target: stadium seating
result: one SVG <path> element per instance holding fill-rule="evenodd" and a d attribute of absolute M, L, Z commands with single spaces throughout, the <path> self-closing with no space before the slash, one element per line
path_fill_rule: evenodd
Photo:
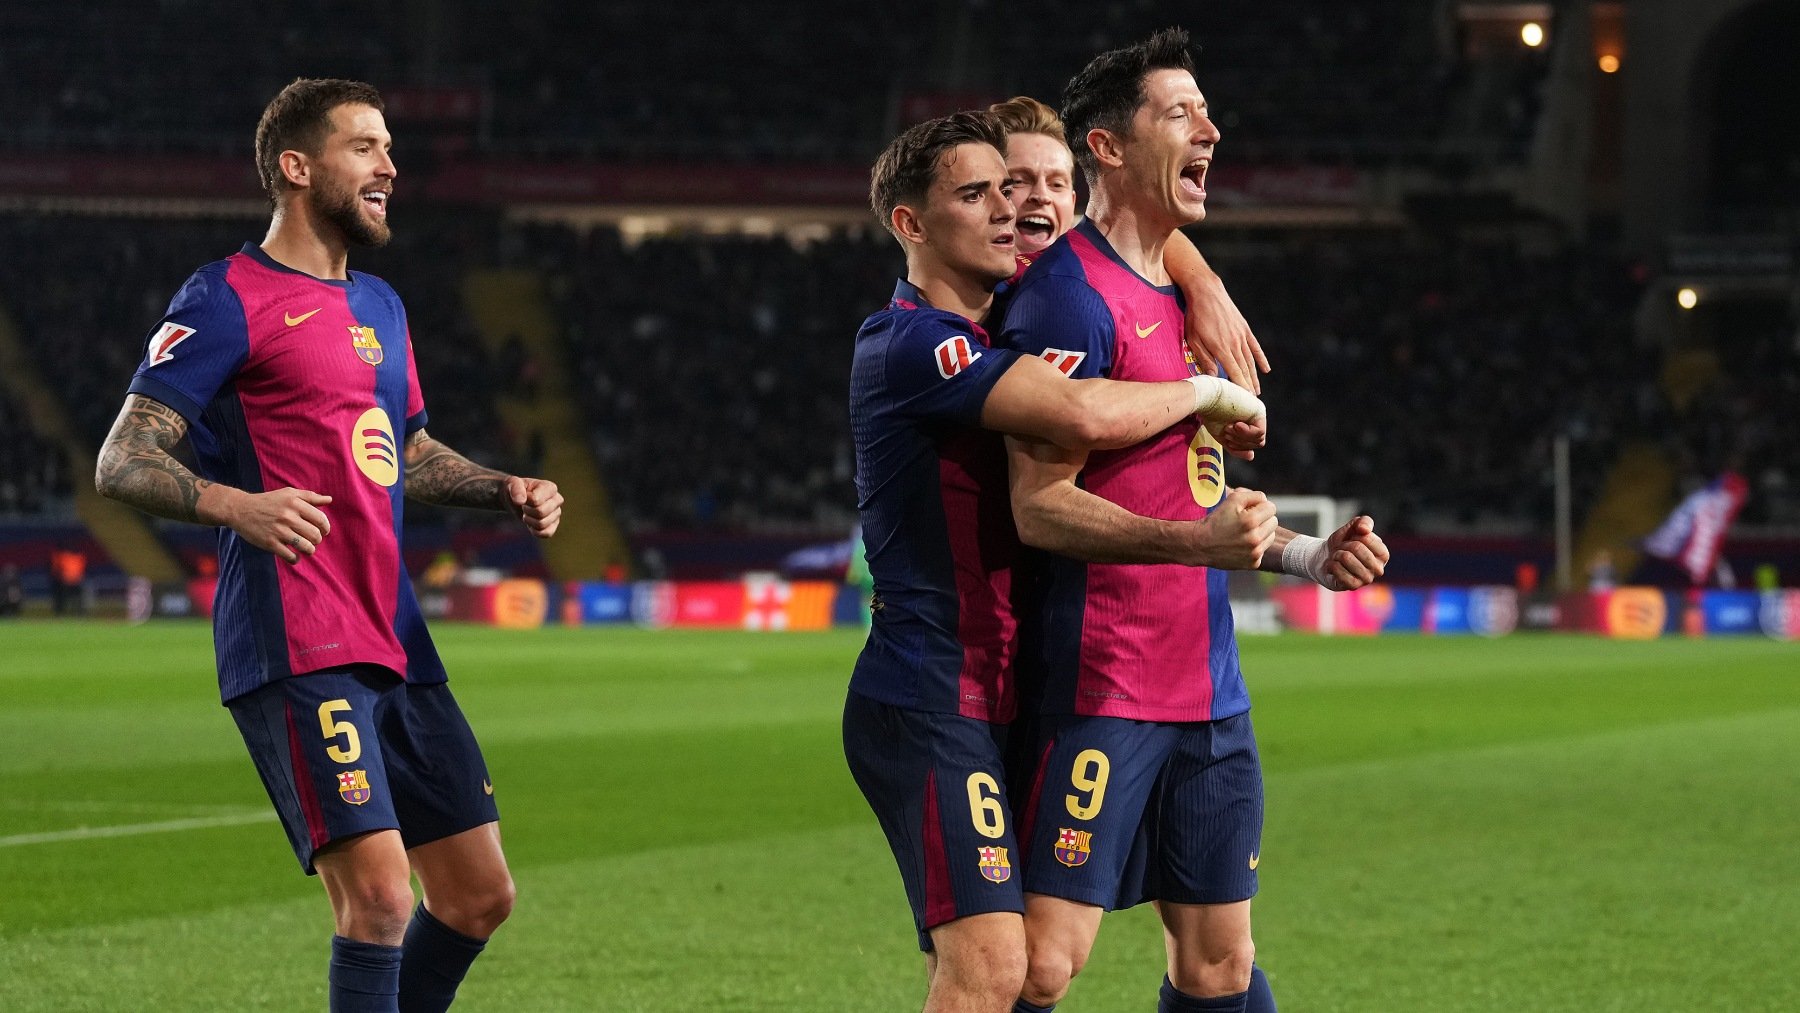
<path fill-rule="evenodd" d="M 1307 9 L 1236 0 L 1172 8 L 1146 0 L 1104 5 L 1047 0 L 1011 31 L 993 31 L 1004 12 L 984 5 L 846 9 L 820 0 L 733 7 L 674 5 L 647 0 L 370 8 L 334 0 L 302 0 L 274 35 L 254 8 L 166 2 L 149 18 L 124 0 L 99 0 L 73 11 L 38 3 L 0 7 L 0 37 L 40 40 L 7 60 L 10 87 L 0 97 L 6 148 L 242 153 L 265 100 L 296 75 L 369 79 L 387 90 L 438 89 L 479 97 L 456 115 L 413 115 L 414 128 L 452 147 L 621 160 L 864 162 L 913 110 L 1029 92 L 1056 103 L 1065 80 L 1093 54 L 1179 20 L 1201 45 L 1201 76 L 1237 157 L 1260 162 L 1385 163 L 1433 158 L 1454 110 L 1488 102 L 1469 119 L 1520 151 L 1544 68 L 1528 59 L 1502 69 L 1517 76 L 1495 95 L 1479 87 L 1493 70 L 1461 55 L 1441 3 L 1395 0 Z M 597 58 L 591 28 L 657 27 Z M 131 23 L 129 41 L 106 26 Z"/>
<path fill-rule="evenodd" d="M 39 436 L 21 408 L 0 390 L 0 518 L 67 513 L 70 488 L 70 469 L 64 455 L 53 445 Z"/>
<path fill-rule="evenodd" d="M 1414 232 L 1199 236 L 1277 365 L 1266 386 L 1274 442 L 1253 464 L 1233 463 L 1232 480 L 1278 493 L 1322 493 L 1359 500 L 1393 531 L 1520 533 L 1547 525 L 1553 497 L 1549 443 L 1558 431 L 1573 436 L 1576 504 L 1587 503 L 1627 436 L 1657 435 L 1694 475 L 1739 461 L 1772 504 L 1745 516 L 1777 519 L 1785 485 L 1799 475 L 1791 414 L 1770 407 L 1791 403 L 1800 376 L 1786 332 L 1773 331 L 1737 351 L 1720 388 L 1727 408 L 1711 423 L 1676 426 L 1658 382 L 1659 359 L 1635 348 L 1629 322 L 1641 288 L 1632 266 L 1579 248 L 1539 248 L 1514 239 L 1433 237 Z M 616 230 L 510 224 L 470 215 L 410 217 L 389 249 L 357 255 L 358 266 L 386 276 L 406 298 L 434 433 L 486 463 L 529 471 L 535 453 L 529 436 L 508 432 L 493 407 L 496 395 L 528 393 L 537 370 L 570 368 L 620 523 L 627 531 L 730 530 L 769 533 L 846 530 L 855 508 L 844 401 L 852 337 L 862 318 L 885 303 L 901 259 L 887 236 L 848 232 L 799 249 L 779 239 L 732 237 L 653 238 L 630 248 Z M 7 219 L 5 235 L 35 256 L 0 258 L 0 289 L 85 435 L 97 445 L 111 421 L 149 328 L 186 272 L 255 236 L 251 221 L 153 221 L 70 217 Z M 480 264 L 541 270 L 568 342 L 565 364 L 483 349 L 462 309 L 462 269 Z M 479 514 L 416 514 L 428 523 L 482 524 Z"/>

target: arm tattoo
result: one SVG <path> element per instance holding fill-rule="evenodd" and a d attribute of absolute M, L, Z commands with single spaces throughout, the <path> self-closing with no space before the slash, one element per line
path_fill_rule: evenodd
<path fill-rule="evenodd" d="M 420 430 L 408 439 L 405 448 L 404 492 L 408 498 L 433 505 L 491 510 L 509 510 L 505 489 L 506 474 L 476 464 Z"/>
<path fill-rule="evenodd" d="M 131 395 L 128 400 L 100 452 L 96 473 L 96 487 L 102 494 L 153 515 L 199 523 L 197 508 L 201 492 L 212 483 L 200 478 L 170 454 L 186 435 L 188 421 L 172 408 L 143 395 Z"/>

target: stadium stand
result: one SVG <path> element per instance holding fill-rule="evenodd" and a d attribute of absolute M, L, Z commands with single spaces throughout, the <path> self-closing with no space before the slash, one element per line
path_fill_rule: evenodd
<path fill-rule="evenodd" d="M 65 514 L 70 493 L 70 470 L 64 455 L 52 444 L 39 436 L 23 410 L 0 390 L 0 518 Z"/>
<path fill-rule="evenodd" d="M 486 463 L 527 470 L 534 455 L 532 435 L 507 431 L 493 405 L 497 395 L 528 396 L 543 369 L 571 368 L 619 521 L 627 531 L 719 529 L 763 532 L 844 529 L 854 508 L 843 394 L 852 335 L 861 319 L 883 302 L 901 262 L 886 235 L 850 232 L 802 247 L 771 237 L 660 237 L 629 247 L 616 229 L 499 224 L 479 216 L 426 216 L 398 228 L 393 246 L 358 259 L 407 297 L 435 433 Z M 1668 431 L 1669 410 L 1657 387 L 1657 359 L 1633 347 L 1629 318 L 1643 287 L 1632 265 L 1573 246 L 1540 250 L 1521 241 L 1388 232 L 1321 236 L 1206 235 L 1199 237 L 1278 364 L 1266 387 L 1275 442 L 1253 465 L 1235 464 L 1233 479 L 1273 491 L 1355 497 L 1397 530 L 1517 531 L 1544 522 L 1552 499 L 1549 442 L 1560 431 L 1575 438 L 1577 503 L 1586 499 L 1626 435 Z M 147 331 L 186 272 L 246 239 L 247 222 L 114 220 L 71 217 L 9 220 L 7 239 L 43 252 L 0 262 L 0 287 L 9 301 L 32 343 L 88 440 L 103 438 Z M 1713 428 L 1681 430 L 1696 472 L 1736 453 L 1778 488 L 1793 472 L 1793 438 L 1775 405 L 1796 383 L 1792 353 L 1773 333 L 1732 365 L 1730 409 Z M 567 363 L 540 362 L 507 343 L 488 353 L 464 313 L 457 280 L 476 263 L 541 270 L 566 337 Z"/>
<path fill-rule="evenodd" d="M 258 10 L 185 2 L 163 3 L 148 20 L 122 0 L 101 0 L 75 11 L 35 1 L 0 8 L 0 36 L 41 40 L 7 65 L 13 85 L 0 100 L 8 148 L 240 152 L 266 98 L 297 74 L 371 79 L 412 107 L 447 147 L 639 161 L 854 163 L 870 159 L 908 110 L 1025 92 L 1055 101 L 1069 75 L 1097 50 L 1143 36 L 1176 18 L 1167 5 L 1138 0 L 1104 6 L 1058 0 L 1034 6 L 1032 24 L 1084 28 L 993 32 L 1002 10 L 987 4 L 942 3 L 908 8 L 869 7 L 854 17 L 821 0 L 727 8 L 619 0 L 596 4 L 562 0 L 464 9 L 437 4 L 394 5 L 374 10 L 336 0 L 301 0 L 276 36 Z M 1201 46 L 1201 79 L 1239 156 L 1257 161 L 1386 163 L 1431 158 L 1453 125 L 1518 142 L 1535 110 L 1542 60 L 1464 51 L 1449 5 L 1435 0 L 1384 0 L 1321 11 L 1229 0 L 1179 11 Z M 660 29 L 594 60 L 590 27 L 652 23 Z M 823 30 L 833 39 L 796 59 L 793 43 Z M 107 24 L 134 23 L 128 60 Z M 187 59 L 198 44 L 207 47 L 207 61 Z"/>

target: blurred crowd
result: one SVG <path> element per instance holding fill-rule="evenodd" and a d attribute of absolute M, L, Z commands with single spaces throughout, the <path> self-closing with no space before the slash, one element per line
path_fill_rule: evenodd
<path fill-rule="evenodd" d="M 44 439 L 22 407 L 0 389 L 0 517 L 33 516 L 64 511 L 70 495 L 70 469 L 64 454 L 51 442 Z"/>
<path fill-rule="evenodd" d="M 1384 161 L 1420 155 L 1444 132 L 1459 99 L 1478 99 L 1449 0 L 1383 0 L 1331 7 L 1222 0 L 1174 9 L 1158 0 L 1131 0 L 1099 5 L 1073 0 L 1044 0 L 1023 17 L 991 0 L 950 0 L 924 5 L 866 5 L 847 16 L 842 5 L 813 0 L 761 5 L 672 4 L 643 0 L 540 0 L 504 5 L 354 4 L 339 0 L 298 0 L 285 6 L 277 30 L 255 6 L 162 0 L 151 14 L 124 0 L 101 0 L 73 7 L 29 0 L 0 5 L 0 39 L 31 40 L 4 59 L 10 87 L 0 92 L 5 147 L 243 152 L 263 103 L 295 75 L 367 79 L 386 90 L 426 89 L 477 99 L 454 113 L 430 103 L 401 118 L 419 151 L 428 134 L 447 151 L 472 146 L 510 155 L 547 153 L 630 160 L 864 162 L 904 120 L 1023 92 L 1058 104 L 1063 83 L 1093 55 L 1176 22 L 1188 26 L 1199 48 L 1200 79 L 1237 151 L 1270 161 Z"/>
<path fill-rule="evenodd" d="M 1756 499 L 1780 499 L 1800 473 L 1792 403 L 1800 387 L 1791 323 L 1733 347 L 1704 416 L 1674 414 L 1660 384 L 1663 352 L 1637 346 L 1630 321 L 1646 279 L 1638 266 L 1526 233 L 1459 237 L 1411 231 L 1199 233 L 1200 242 L 1276 363 L 1264 386 L 1272 421 L 1271 446 L 1253 463 L 1230 463 L 1231 481 L 1275 492 L 1356 499 L 1394 531 L 1540 532 L 1548 526 L 1554 494 L 1551 441 L 1570 437 L 1575 504 L 1591 503 L 1621 447 L 1646 436 L 1665 441 L 1688 474 L 1738 466 L 1758 485 Z M 628 530 L 825 531 L 853 523 L 855 507 L 845 397 L 852 338 L 862 319 L 885 304 L 903 262 L 891 239 L 871 228 L 796 245 L 778 237 L 690 236 L 627 241 L 616 229 L 502 223 L 483 214 L 416 214 L 397 227 L 392 247 L 357 254 L 354 265 L 387 278 L 406 300 L 433 434 L 496 468 L 530 470 L 542 452 L 542 434 L 510 432 L 495 405 L 500 395 L 533 397 L 546 370 L 566 370 L 621 523 Z M 0 297 L 89 445 L 99 446 L 166 301 L 192 269 L 256 239 L 256 222 L 6 217 L 4 235 L 34 255 L 0 257 Z M 565 360 L 545 362 L 505 335 L 483 342 L 462 300 L 463 271 L 482 265 L 522 267 L 541 273 L 565 338 Z M 59 457 L 34 439 L 15 407 L 0 403 L 6 469 L 0 509 L 27 510 L 68 481 Z"/>

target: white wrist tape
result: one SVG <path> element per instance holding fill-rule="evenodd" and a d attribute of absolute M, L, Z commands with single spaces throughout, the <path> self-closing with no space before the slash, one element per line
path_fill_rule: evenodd
<path fill-rule="evenodd" d="M 1296 534 L 1283 550 L 1280 565 L 1281 571 L 1287 574 L 1309 579 L 1320 585 L 1333 590 L 1338 590 L 1327 571 L 1330 554 L 1326 540 L 1317 537 Z"/>
<path fill-rule="evenodd" d="M 1266 416 L 1266 409 L 1262 401 L 1251 392 L 1223 378 L 1198 374 L 1187 378 L 1195 390 L 1194 414 L 1201 416 L 1211 423 L 1227 423 L 1252 420 Z"/>

